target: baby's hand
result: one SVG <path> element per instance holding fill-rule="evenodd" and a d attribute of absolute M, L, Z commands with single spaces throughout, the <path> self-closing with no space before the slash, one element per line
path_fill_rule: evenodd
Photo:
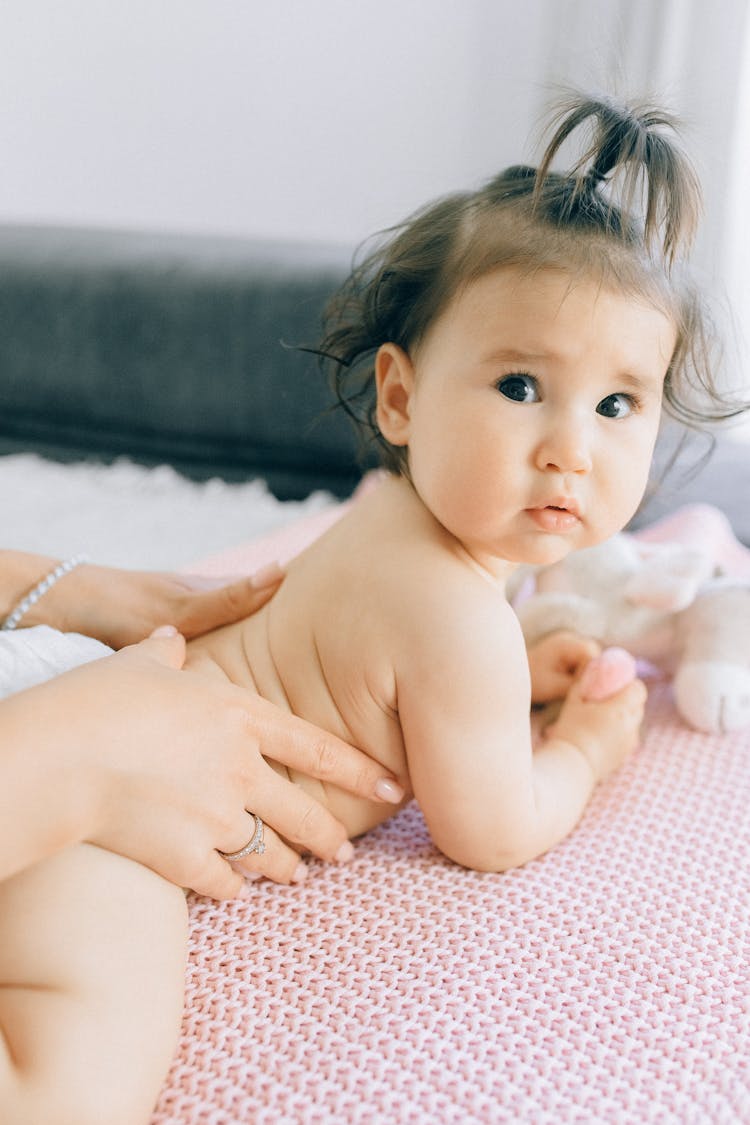
<path fill-rule="evenodd" d="M 615 694 L 599 700 L 586 698 L 585 674 L 573 686 L 555 723 L 546 729 L 545 734 L 572 744 L 585 756 L 598 782 L 619 768 L 638 744 L 647 694 L 645 683 L 635 678 Z"/>
<path fill-rule="evenodd" d="M 557 631 L 542 638 L 531 645 L 527 652 L 531 683 L 531 697 L 533 703 L 543 703 L 564 698 L 568 693 L 573 683 L 583 670 L 600 652 L 600 645 L 594 640 L 570 631 Z"/>

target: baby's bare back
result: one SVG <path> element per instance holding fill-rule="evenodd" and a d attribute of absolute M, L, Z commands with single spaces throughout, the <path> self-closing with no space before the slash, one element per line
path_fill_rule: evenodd
<path fill-rule="evenodd" d="M 359 747 L 407 784 L 405 752 L 398 716 L 393 659 L 393 585 L 398 585 L 397 558 L 389 548 L 389 536 L 378 518 L 378 505 L 363 501 L 291 564 L 280 590 L 262 610 L 250 618 L 189 643 L 188 666 L 214 674 L 218 669 L 236 684 L 253 689 L 264 698 Z M 325 804 L 353 836 L 363 833 L 394 813 L 394 808 L 360 798 L 277 764 L 271 763 Z"/>

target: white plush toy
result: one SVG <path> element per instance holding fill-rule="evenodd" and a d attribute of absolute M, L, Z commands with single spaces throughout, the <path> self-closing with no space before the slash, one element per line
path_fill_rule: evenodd
<path fill-rule="evenodd" d="M 685 721 L 697 730 L 718 733 L 750 726 L 750 581 L 716 576 L 720 571 L 708 545 L 704 551 L 675 543 L 643 543 L 623 533 L 594 548 L 576 552 L 560 562 L 535 572 L 535 592 L 515 605 L 528 644 L 562 628 L 595 638 L 604 646 L 619 646 L 673 675 L 675 706 Z"/>

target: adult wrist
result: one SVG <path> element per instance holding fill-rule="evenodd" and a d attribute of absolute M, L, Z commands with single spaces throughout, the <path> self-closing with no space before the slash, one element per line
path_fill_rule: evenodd
<path fill-rule="evenodd" d="M 52 557 L 12 550 L 0 550 L 0 623 L 6 620 L 13 610 L 38 583 L 59 564 L 60 560 Z M 40 622 L 28 620 L 28 624 L 36 624 Z"/>
<path fill-rule="evenodd" d="M 13 608 L 8 616 L 0 623 L 0 631 L 14 631 L 19 625 L 30 624 L 24 619 L 34 612 L 36 606 L 58 583 L 79 566 L 88 561 L 87 555 L 76 555 L 56 565 L 46 573 L 42 580 L 33 586 Z"/>

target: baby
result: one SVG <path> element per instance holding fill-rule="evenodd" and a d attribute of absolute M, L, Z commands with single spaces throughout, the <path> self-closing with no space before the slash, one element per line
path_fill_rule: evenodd
<path fill-rule="evenodd" d="M 499 872 L 538 857 L 572 831 L 599 781 L 619 766 L 637 743 L 646 691 L 638 680 L 603 702 L 585 700 L 577 677 L 594 649 L 584 641 L 558 637 L 528 657 L 505 587 L 520 564 L 544 565 L 603 540 L 626 525 L 642 498 L 664 405 L 680 418 L 700 418 L 690 377 L 722 411 L 708 370 L 700 368 L 700 308 L 680 269 L 679 255 L 691 237 L 698 206 L 697 183 L 664 114 L 581 99 L 562 116 L 539 168 L 509 168 L 479 191 L 445 198 L 412 218 L 357 269 L 331 307 L 321 351 L 332 361 L 338 396 L 378 443 L 388 475 L 292 564 L 279 593 L 254 617 L 190 643 L 187 674 L 225 677 L 362 748 L 410 786 L 438 847 L 456 863 Z M 138 1123 L 147 1121 L 174 1047 L 180 1017 L 186 932 L 184 895 L 152 872 L 117 855 L 81 844 L 20 875 L 5 896 L 8 926 L 0 969 L 15 990 L 23 1058 L 6 1060 L 4 1121 Z M 393 812 L 301 776 L 356 837 Z M 245 837 L 216 842 L 251 872 L 255 850 L 280 843 L 250 812 Z M 567 175 L 549 171 L 561 144 L 580 125 L 592 127 L 589 151 Z M 563 693 L 571 684 L 558 718 L 535 747 L 530 730 L 530 702 Z M 642 186 L 645 205 L 643 222 L 631 212 Z M 624 207 L 614 204 L 613 179 L 619 183 Z"/>
<path fill-rule="evenodd" d="M 532 676 L 505 586 L 520 564 L 545 565 L 607 538 L 627 524 L 643 497 L 664 403 L 684 415 L 688 364 L 700 334 L 697 305 L 674 260 L 692 234 L 699 206 L 698 185 L 664 115 L 584 99 L 563 114 L 539 169 L 511 167 L 478 192 L 442 199 L 407 222 L 358 268 L 330 306 L 321 354 L 332 363 L 340 400 L 379 447 L 388 478 L 294 562 L 280 592 L 257 616 L 191 643 L 188 666 L 253 688 L 263 696 L 359 745 L 412 788 L 437 846 L 450 858 L 469 867 L 499 872 L 540 855 L 572 831 L 598 782 L 619 766 L 637 742 L 646 691 L 638 680 L 607 702 L 587 703 L 575 684 L 542 743 L 532 748 L 530 702 L 550 696 L 550 675 L 567 667 L 569 684 L 593 651 L 570 637 L 559 637 L 531 657 Z M 356 836 L 392 812 L 305 777 L 294 777 L 328 805 Z M 548 171 L 564 139 L 581 123 L 594 124 L 590 149 L 569 175 Z M 647 186 L 645 222 L 614 205 L 610 181 L 620 178 L 623 197 L 634 200 L 639 179 Z M 708 373 L 698 373 L 708 392 L 717 401 Z"/>

